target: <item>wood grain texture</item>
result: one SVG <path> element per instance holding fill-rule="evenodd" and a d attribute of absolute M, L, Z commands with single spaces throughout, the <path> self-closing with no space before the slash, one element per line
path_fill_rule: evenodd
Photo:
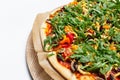
<path fill-rule="evenodd" d="M 28 67 L 32 77 L 34 80 L 51 80 L 51 77 L 45 72 L 43 68 L 39 65 L 37 57 L 37 53 L 35 51 L 33 45 L 32 36 L 30 33 L 30 35 L 27 42 L 26 51 L 26 58 Z"/>

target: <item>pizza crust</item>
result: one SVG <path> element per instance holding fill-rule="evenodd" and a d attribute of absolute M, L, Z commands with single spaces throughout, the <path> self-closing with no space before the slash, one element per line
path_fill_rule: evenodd
<path fill-rule="evenodd" d="M 46 26 L 48 25 L 44 22 L 41 27 L 40 30 L 40 34 L 42 45 L 43 48 L 44 46 L 44 41 L 46 38 L 45 30 L 45 26 Z M 44 50 L 47 51 L 47 49 Z"/>

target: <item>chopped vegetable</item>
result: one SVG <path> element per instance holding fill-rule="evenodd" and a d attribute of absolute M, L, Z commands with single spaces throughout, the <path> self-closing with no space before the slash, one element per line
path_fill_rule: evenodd
<path fill-rule="evenodd" d="M 70 43 L 72 43 L 74 39 L 74 34 L 72 33 L 67 33 L 66 37 L 67 36 L 70 40 Z"/>
<path fill-rule="evenodd" d="M 110 25 L 106 24 L 102 27 L 105 29 L 110 29 Z"/>
<path fill-rule="evenodd" d="M 65 35 L 63 38 L 64 39 L 60 41 L 60 44 L 70 44 L 70 38 Z"/>
<path fill-rule="evenodd" d="M 45 30 L 46 35 L 49 35 L 51 33 L 52 29 L 51 25 L 49 24 L 47 24 L 47 28 Z"/>

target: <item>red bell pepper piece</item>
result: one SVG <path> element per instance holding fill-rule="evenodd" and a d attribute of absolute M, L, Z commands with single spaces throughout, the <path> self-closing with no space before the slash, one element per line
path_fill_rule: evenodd
<path fill-rule="evenodd" d="M 76 36 L 72 33 L 67 33 L 67 35 L 65 36 L 69 37 L 70 41 L 70 43 L 72 43 L 74 39 L 74 36 Z"/>

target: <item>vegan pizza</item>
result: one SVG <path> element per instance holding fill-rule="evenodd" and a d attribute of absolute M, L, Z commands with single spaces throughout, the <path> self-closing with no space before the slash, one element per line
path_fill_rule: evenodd
<path fill-rule="evenodd" d="M 57 71 L 66 79 L 69 80 L 120 80 L 120 1 L 118 0 L 76 0 L 56 10 L 51 14 L 49 16 L 46 20 L 42 25 L 40 29 L 41 35 L 44 51 L 48 51 L 48 56 L 47 56 L 50 63 L 54 68 Z"/>

